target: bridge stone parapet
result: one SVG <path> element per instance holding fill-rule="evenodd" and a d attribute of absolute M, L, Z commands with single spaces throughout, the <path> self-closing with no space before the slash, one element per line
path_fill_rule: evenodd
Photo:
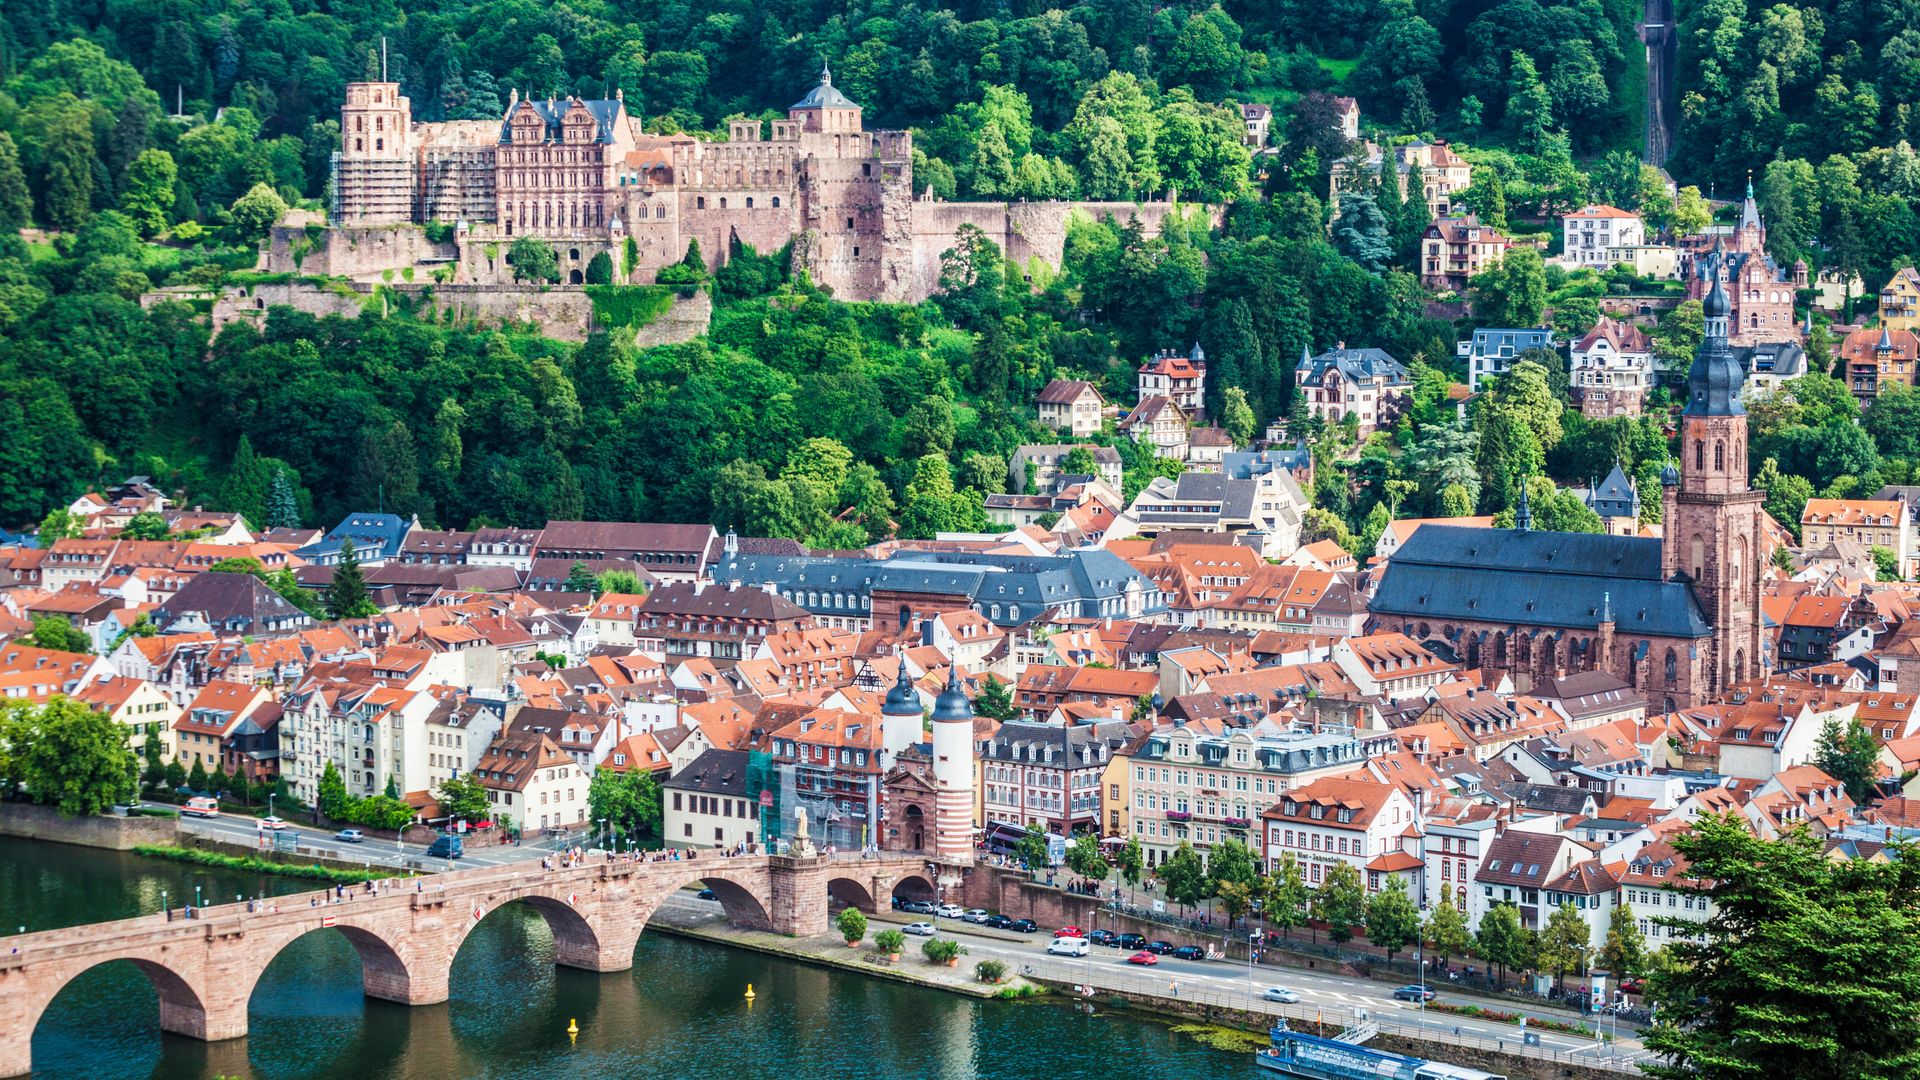
<path fill-rule="evenodd" d="M 871 910 L 899 878 L 928 872 L 920 856 L 801 858 L 762 855 L 731 858 L 712 856 L 650 862 L 594 861 L 549 871 L 535 865 L 455 871 L 391 884 L 385 889 L 342 888 L 198 909 L 193 919 L 159 914 L 0 938 L 0 998 L 10 1006 L 0 1018 L 0 1077 L 30 1072 L 32 1034 L 47 1005 L 72 978 L 102 963 L 130 960 L 150 979 L 159 995 L 161 1029 L 210 1042 L 246 1035 L 251 992 L 273 958 L 296 939 L 320 930 L 340 931 L 359 953 L 366 996 L 412 1006 L 447 1001 L 453 961 L 472 929 L 492 911 L 520 902 L 541 914 L 554 936 L 556 964 L 602 972 L 626 970 L 648 920 L 669 897 L 695 882 L 706 884 L 734 924 L 802 937 L 827 931 L 831 880 Z"/>

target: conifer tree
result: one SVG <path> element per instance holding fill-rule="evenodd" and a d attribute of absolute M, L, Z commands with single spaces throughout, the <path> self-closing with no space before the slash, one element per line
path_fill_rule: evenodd
<path fill-rule="evenodd" d="M 270 529 L 278 528 L 295 529 L 300 527 L 298 505 L 293 486 L 284 468 L 276 471 L 270 484 L 266 505 L 266 526 Z"/>
<path fill-rule="evenodd" d="M 330 618 L 335 620 L 365 618 L 376 614 L 379 610 L 370 597 L 351 542 L 343 541 L 340 563 L 326 592 L 326 607 Z"/>

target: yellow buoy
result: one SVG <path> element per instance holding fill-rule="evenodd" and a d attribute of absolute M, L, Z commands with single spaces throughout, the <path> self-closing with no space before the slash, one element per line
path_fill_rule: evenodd
<path fill-rule="evenodd" d="M 577 1019 L 570 1019 L 569 1025 L 567 1029 L 567 1033 L 572 1040 L 576 1040 L 580 1030 L 577 1024 Z"/>
<path fill-rule="evenodd" d="M 749 984 L 744 995 L 745 999 L 750 1002 L 754 1000 L 756 996 L 751 983 Z"/>

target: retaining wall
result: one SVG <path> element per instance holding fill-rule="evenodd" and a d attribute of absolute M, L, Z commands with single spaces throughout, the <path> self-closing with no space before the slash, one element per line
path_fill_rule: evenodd
<path fill-rule="evenodd" d="M 0 803 L 0 835 L 123 851 L 145 844 L 164 844 L 174 842 L 178 827 L 177 818 L 147 817 L 103 817 L 65 818 L 52 808 L 26 803 Z"/>

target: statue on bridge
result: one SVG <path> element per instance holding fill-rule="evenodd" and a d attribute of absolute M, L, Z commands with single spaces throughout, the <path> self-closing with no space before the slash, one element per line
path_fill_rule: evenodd
<path fill-rule="evenodd" d="M 787 854 L 796 858 L 813 858 L 818 853 L 810 841 L 808 817 L 805 806 L 797 806 L 795 810 L 795 834 L 789 846 Z"/>

